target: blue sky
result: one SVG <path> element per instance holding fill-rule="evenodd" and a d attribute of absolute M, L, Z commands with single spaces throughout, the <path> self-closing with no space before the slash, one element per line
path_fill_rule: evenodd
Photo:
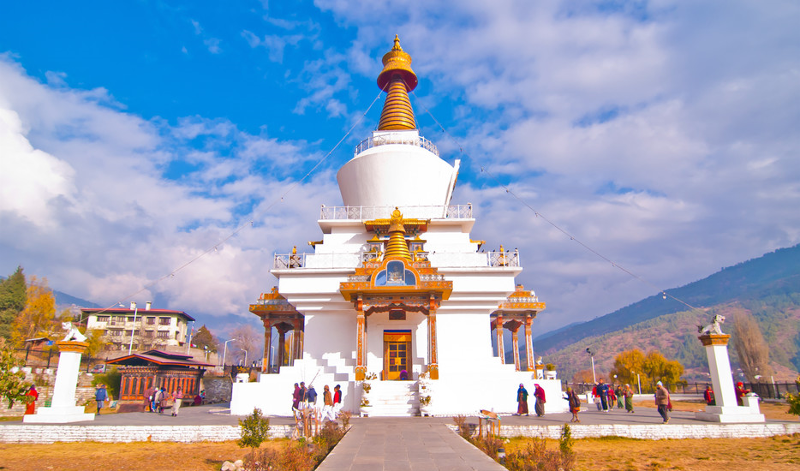
<path fill-rule="evenodd" d="M 83 2 L 79 9 L 59 2 L 6 2 L 0 11 L 0 271 L 8 275 L 19 265 L 62 291 L 105 305 L 127 298 L 182 310 L 221 327 L 252 320 L 246 306 L 276 282 L 268 272 L 273 254 L 319 239 L 318 206 L 341 203 L 334 175 L 378 122 L 382 98 L 359 120 L 378 94 L 375 80 L 396 32 L 421 81 L 412 99 L 422 134 L 436 143 L 446 160 L 463 159 L 454 202 L 476 204 L 474 239 L 485 239 L 489 248 L 518 246 L 525 271 L 518 279 L 549 305 L 537 321 L 539 332 L 602 315 L 664 289 L 694 281 L 727 266 L 800 241 L 800 31 L 800 7 L 794 2 L 573 2 L 357 2 L 320 0 L 313 2 Z M 654 284 L 642 284 L 581 248 L 509 195 L 500 183 L 589 246 Z M 355 125 L 353 133 L 305 180 L 300 179 Z M 162 281 L 152 284 L 217 244 L 217 250 Z M 256 222 L 223 244 L 218 243 L 250 219 Z M 443 133 L 426 108 L 458 142 Z"/>

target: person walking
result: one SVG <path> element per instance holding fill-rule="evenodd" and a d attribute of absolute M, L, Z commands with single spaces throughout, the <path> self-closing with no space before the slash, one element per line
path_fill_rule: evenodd
<path fill-rule="evenodd" d="M 144 393 L 143 406 L 143 412 L 149 412 L 147 411 L 154 412 L 153 403 L 154 395 L 156 390 L 152 385 L 146 389 Z"/>
<path fill-rule="evenodd" d="M 622 385 L 621 384 L 616 386 L 615 391 L 615 395 L 617 399 L 617 408 L 621 409 L 625 406 L 623 405 L 624 397 L 624 389 Z"/>
<path fill-rule="evenodd" d="M 608 413 L 608 391 L 609 389 L 607 384 L 605 384 L 604 379 L 600 378 L 597 387 L 597 394 L 600 398 L 600 400 L 603 412 Z"/>
<path fill-rule="evenodd" d="M 333 401 L 334 405 L 333 408 L 334 416 L 337 417 L 343 406 L 342 402 L 343 396 L 340 385 L 336 385 L 334 388 L 334 394 Z"/>
<path fill-rule="evenodd" d="M 306 395 L 307 407 L 311 409 L 312 413 L 316 416 L 317 412 L 318 412 L 316 403 L 318 395 L 313 385 L 309 385 Z"/>
<path fill-rule="evenodd" d="M 704 398 L 708 406 L 715 406 L 715 398 L 714 393 L 710 385 L 709 384 L 704 392 Z"/>
<path fill-rule="evenodd" d="M 518 390 L 516 399 L 518 403 L 518 407 L 516 415 L 518 416 L 525 415 L 525 416 L 529 415 L 528 402 L 527 404 L 528 395 L 528 391 L 525 389 L 523 384 L 521 383 Z"/>
<path fill-rule="evenodd" d="M 182 387 L 178 387 L 176 391 L 173 396 L 174 400 L 172 415 L 173 416 L 177 417 L 182 403 L 183 395 Z"/>
<path fill-rule="evenodd" d="M 534 395 L 536 399 L 535 404 L 535 412 L 538 417 L 543 417 L 545 413 L 545 405 L 546 401 L 545 392 L 543 388 L 538 384 L 533 385 L 535 388 Z"/>
<path fill-rule="evenodd" d="M 35 408 L 39 395 L 36 389 L 35 385 L 31 385 L 31 386 L 25 395 L 34 398 L 27 403 L 26 408 L 25 415 L 31 415 L 35 413 Z"/>
<path fill-rule="evenodd" d="M 99 415 L 102 408 L 104 404 L 104 402 L 108 400 L 108 394 L 106 390 L 106 385 L 102 383 L 96 391 L 95 396 L 97 407 L 97 414 Z"/>
<path fill-rule="evenodd" d="M 324 385 L 323 399 L 322 420 L 335 421 L 335 416 L 333 410 L 333 397 L 331 393 L 328 385 Z"/>
<path fill-rule="evenodd" d="M 614 405 L 616 401 L 616 394 L 613 387 L 609 387 L 608 392 L 608 409 L 609 411 L 613 411 Z"/>
<path fill-rule="evenodd" d="M 624 394 L 625 408 L 627 413 L 634 413 L 633 399 L 634 393 L 632 388 L 628 383 L 625 386 Z"/>
<path fill-rule="evenodd" d="M 294 412 L 298 411 L 300 406 L 299 406 L 301 399 L 301 391 L 299 386 L 297 382 L 294 385 L 294 389 L 292 397 L 292 408 L 293 412 Z"/>
<path fill-rule="evenodd" d="M 580 400 L 576 392 L 570 387 L 567 387 L 566 398 L 568 402 L 569 410 L 572 414 L 571 422 L 580 422 L 578 415 L 580 411 Z"/>
<path fill-rule="evenodd" d="M 661 381 L 656 383 L 655 402 L 659 413 L 663 419 L 663 424 L 667 424 L 669 422 L 668 407 L 670 400 L 670 394 L 663 385 Z"/>

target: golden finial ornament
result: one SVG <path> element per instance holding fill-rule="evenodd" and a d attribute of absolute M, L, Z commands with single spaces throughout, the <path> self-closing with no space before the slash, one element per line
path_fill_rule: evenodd
<path fill-rule="evenodd" d="M 380 89 L 387 92 L 387 97 L 382 111 L 378 130 L 416 130 L 416 125 L 413 110 L 409 100 L 408 93 L 416 88 L 418 81 L 417 76 L 411 68 L 412 58 L 400 46 L 399 38 L 396 34 L 393 48 L 383 56 L 382 62 L 384 66 L 376 81 Z"/>
<path fill-rule="evenodd" d="M 411 262 L 412 258 L 405 237 L 405 228 L 402 214 L 397 207 L 393 212 L 391 216 L 389 231 L 389 239 L 386 248 L 385 258 L 395 257 L 405 259 Z"/>

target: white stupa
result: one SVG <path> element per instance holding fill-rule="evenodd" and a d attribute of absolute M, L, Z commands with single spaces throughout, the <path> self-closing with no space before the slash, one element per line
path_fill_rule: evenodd
<path fill-rule="evenodd" d="M 443 161 L 434 144 L 419 135 L 407 93 L 418 85 L 409 57 L 395 37 L 394 46 L 383 58 L 384 68 L 378 78 L 378 87 L 388 92 L 377 131 L 357 146 L 354 157 L 339 170 L 337 177 L 344 206 L 322 206 L 319 222 L 323 240 L 311 242 L 313 253 L 276 254 L 272 271 L 280 283 L 249 308 L 262 319 L 265 327 L 264 365 L 257 383 L 234 383 L 230 412 L 235 415 L 250 414 L 255 406 L 272 415 L 291 415 L 290 397 L 295 383 L 313 384 L 320 395 L 324 385 L 340 385 L 344 393 L 344 409 L 374 415 L 420 415 L 420 398 L 430 397 L 430 403 L 423 399 L 423 412 L 434 415 L 473 414 L 482 409 L 508 414 L 516 410 L 515 391 L 521 382 L 532 392 L 534 381 L 544 387 L 549 397 L 545 408 L 550 412 L 567 410 L 558 379 L 538 379 L 531 341 L 533 319 L 546 305 L 514 281 L 521 270 L 518 251 L 481 251 L 484 242 L 469 238 L 474 221 L 471 204 L 451 205 L 459 164 Z M 505 362 L 503 330 L 513 331 L 513 362 Z M 369 407 L 362 409 L 362 382 L 370 382 Z M 271 343 L 275 330 L 280 341 Z M 519 341 L 524 345 L 524 354 L 520 355 Z"/>

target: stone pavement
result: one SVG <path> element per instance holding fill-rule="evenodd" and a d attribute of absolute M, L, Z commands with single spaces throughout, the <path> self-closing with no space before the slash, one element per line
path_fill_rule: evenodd
<path fill-rule="evenodd" d="M 412 418 L 373 418 L 354 420 L 351 429 L 317 469 L 321 471 L 379 471 L 412 470 L 439 471 L 450 470 L 501 471 L 506 469 L 452 431 L 440 420 L 414 417 Z"/>

